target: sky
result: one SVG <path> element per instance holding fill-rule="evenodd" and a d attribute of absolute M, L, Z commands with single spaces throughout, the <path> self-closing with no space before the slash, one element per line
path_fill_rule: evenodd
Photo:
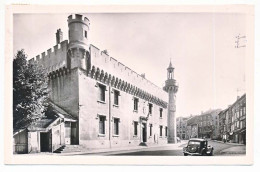
<path fill-rule="evenodd" d="M 140 74 L 145 73 L 147 79 L 151 81 L 160 87 L 163 87 L 167 76 L 167 68 L 171 59 L 175 72 L 175 78 L 179 85 L 176 104 L 177 112 L 177 116 L 186 116 L 199 114 L 203 111 L 219 108 L 225 109 L 235 101 L 238 95 L 245 93 L 245 56 L 246 48 L 235 48 L 236 35 L 244 36 L 246 31 L 246 16 L 241 14 L 209 13 L 87 13 L 86 15 L 90 21 L 89 42 L 102 50 L 107 49 L 110 55 Z M 56 44 L 55 35 L 57 29 L 62 28 L 64 40 L 68 38 L 67 16 L 71 14 L 14 14 L 13 40 L 14 54 L 20 49 L 24 49 L 30 59 L 52 47 Z"/>

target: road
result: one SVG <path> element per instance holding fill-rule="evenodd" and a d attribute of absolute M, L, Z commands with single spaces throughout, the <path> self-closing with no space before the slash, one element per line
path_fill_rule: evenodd
<path fill-rule="evenodd" d="M 134 150 L 130 150 L 124 151 L 126 150 L 108 152 L 104 153 L 100 153 L 97 155 L 114 156 L 133 156 L 131 155 L 138 156 L 183 156 L 183 154 L 182 149 L 187 145 L 187 141 L 182 141 L 182 144 L 177 145 L 179 146 L 173 145 L 169 145 L 157 147 L 149 147 L 144 149 Z M 241 154 L 234 153 L 230 153 L 227 151 L 225 153 L 225 154 L 221 151 L 226 150 L 230 150 L 228 149 L 231 148 L 231 149 L 235 147 L 241 149 L 241 148 L 245 148 L 245 146 L 240 146 L 222 143 L 211 141 L 209 141 L 209 145 L 213 146 L 214 148 L 214 156 L 223 156 L 235 155 L 239 155 Z"/>

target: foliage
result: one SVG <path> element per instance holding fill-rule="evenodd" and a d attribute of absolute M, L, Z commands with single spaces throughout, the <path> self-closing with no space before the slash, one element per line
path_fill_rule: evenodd
<path fill-rule="evenodd" d="M 46 110 L 48 105 L 47 101 L 48 97 L 48 81 L 47 74 L 43 68 L 36 63 L 28 63 L 27 59 L 27 55 L 25 54 L 24 50 L 19 50 L 15 56 L 13 63 L 13 125 L 14 129 L 20 129 L 25 127 L 29 125 L 33 122 L 44 116 Z"/>

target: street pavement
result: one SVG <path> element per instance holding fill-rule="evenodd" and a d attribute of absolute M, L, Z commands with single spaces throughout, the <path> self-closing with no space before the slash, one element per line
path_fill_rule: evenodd
<path fill-rule="evenodd" d="M 28 156 L 33 155 L 33 156 L 38 155 L 44 155 L 65 156 L 73 156 L 77 155 L 79 156 L 83 155 L 88 156 L 94 156 L 92 155 L 99 156 L 183 156 L 183 151 L 182 153 L 183 148 L 187 145 L 188 140 L 182 140 L 181 143 L 173 144 L 159 145 L 141 146 L 125 147 L 121 147 L 109 149 L 86 149 L 78 150 L 76 153 L 75 151 L 57 154 L 58 153 L 43 153 L 31 154 L 27 154 Z M 209 145 L 213 146 L 214 150 L 214 156 L 242 156 L 246 154 L 246 146 L 241 144 L 229 143 L 224 143 L 219 141 L 215 141 L 209 140 L 208 143 Z M 17 154 L 17 156 L 21 155 L 25 155 L 23 154 Z"/>
<path fill-rule="evenodd" d="M 169 144 L 164 146 L 150 147 L 143 148 L 130 150 L 118 150 L 105 152 L 80 154 L 83 155 L 91 155 L 96 154 L 94 155 L 117 156 L 183 156 L 183 154 L 182 149 L 187 145 L 187 141 L 182 141 L 182 143 L 174 144 Z M 232 144 L 214 141 L 209 141 L 208 144 L 214 147 L 214 156 L 234 156 L 234 155 L 238 156 L 245 155 L 245 145 Z"/>

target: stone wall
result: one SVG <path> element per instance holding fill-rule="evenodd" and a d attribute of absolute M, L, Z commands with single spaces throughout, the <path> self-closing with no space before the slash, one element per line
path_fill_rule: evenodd
<path fill-rule="evenodd" d="M 65 40 L 51 48 L 46 51 L 48 52 L 44 52 L 40 54 L 42 55 L 37 55 L 36 57 L 29 60 L 29 63 L 36 62 L 40 65 L 42 65 L 46 70 L 49 73 L 53 71 L 57 70 L 64 67 L 67 67 L 67 56 L 68 42 L 69 41 Z"/>
<path fill-rule="evenodd" d="M 77 118 L 78 117 L 79 107 L 79 96 L 78 75 L 78 69 L 70 70 L 64 69 L 59 71 L 53 72 L 50 75 L 49 83 L 50 95 L 50 100 L 54 102 L 55 104 L 63 109 L 70 114 Z"/>
<path fill-rule="evenodd" d="M 114 88 L 108 85 L 87 76 L 83 70 L 79 74 L 79 103 L 80 107 L 79 128 L 80 138 L 79 144 L 89 148 L 97 147 L 101 148 L 107 148 L 111 147 L 124 146 L 139 145 L 141 141 L 141 124 L 140 117 L 147 117 L 148 111 L 148 102 L 144 100 L 139 98 L 138 108 L 138 112 L 133 111 L 133 100 L 134 96 L 130 94 L 120 90 L 119 105 L 117 106 L 113 104 L 114 96 Z M 163 118 L 160 118 L 159 112 L 159 108 L 162 108 L 157 105 L 153 104 L 153 112 L 146 122 L 147 128 L 147 144 L 154 144 L 154 137 L 158 137 L 158 143 L 163 144 L 167 142 L 167 138 L 165 135 L 165 127 L 167 124 L 167 109 L 163 108 Z M 106 116 L 105 127 L 105 135 L 99 134 L 99 115 Z M 105 97 L 105 102 L 99 101 L 99 84 L 103 84 L 106 86 Z M 113 118 L 119 118 L 119 135 L 113 135 Z M 138 129 L 138 135 L 134 137 L 134 121 L 139 122 Z M 153 133 L 151 137 L 149 137 L 149 124 L 153 124 Z M 159 136 L 159 127 L 161 124 L 163 127 L 163 135 L 161 139 Z"/>
<path fill-rule="evenodd" d="M 108 73 L 114 75 L 114 76 L 126 81 L 131 84 L 146 91 L 151 94 L 167 102 L 168 96 L 166 92 L 161 88 L 157 86 L 134 71 L 120 62 L 119 62 L 114 58 L 102 52 L 96 47 L 92 45 L 90 47 L 91 65 L 97 67 L 101 70 L 103 70 Z M 163 72 L 165 71 L 160 71 Z"/>

